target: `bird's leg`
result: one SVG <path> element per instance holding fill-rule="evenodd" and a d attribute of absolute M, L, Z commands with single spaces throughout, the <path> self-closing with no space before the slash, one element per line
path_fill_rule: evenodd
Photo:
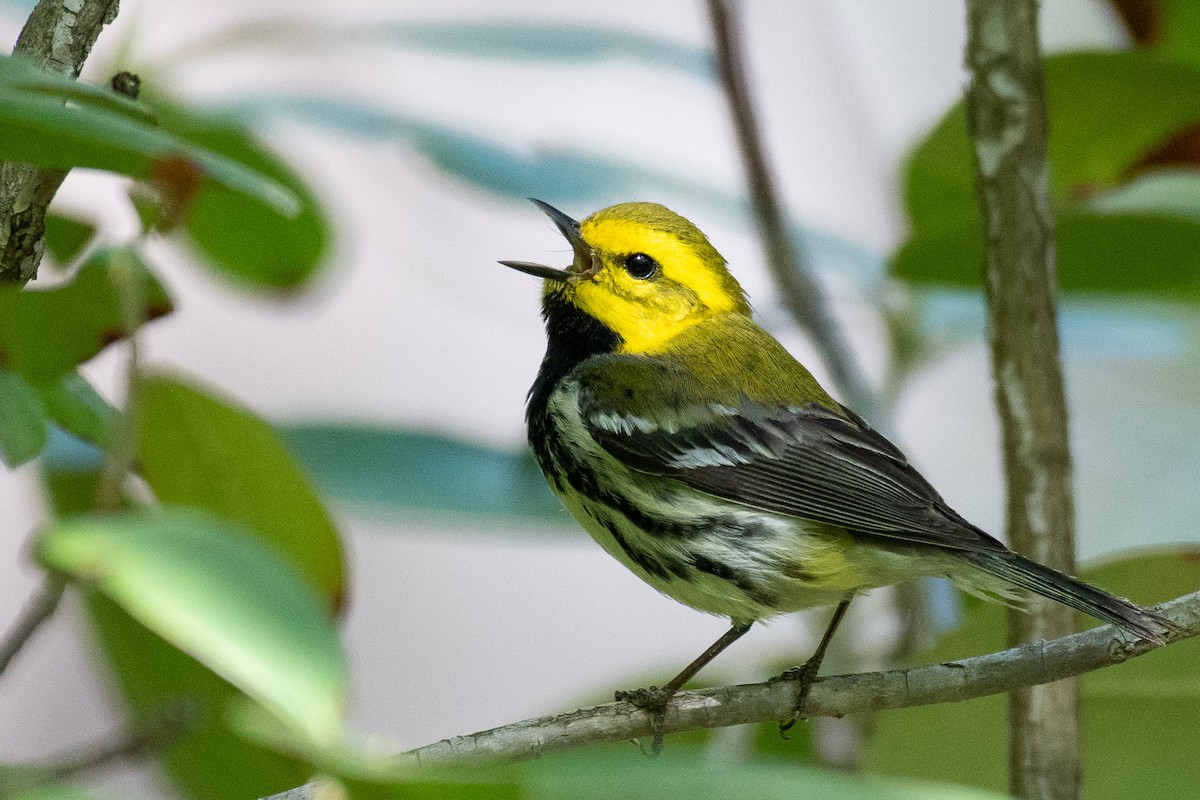
<path fill-rule="evenodd" d="M 801 666 L 789 669 L 776 678 L 776 680 L 794 680 L 798 682 L 795 702 L 792 713 L 788 720 L 781 722 L 779 726 L 782 735 L 792 728 L 801 716 L 812 686 L 816 678 L 827 648 L 853 597 L 848 595 L 837 607 L 813 655 Z"/>
<path fill-rule="evenodd" d="M 663 722 L 667 705 L 673 696 L 693 677 L 705 666 L 725 649 L 749 630 L 753 622 L 734 622 L 732 627 L 722 636 L 665 685 L 661 688 L 653 686 L 629 691 L 615 691 L 615 700 L 627 702 L 650 713 L 653 718 L 653 740 L 650 755 L 655 756 L 661 751 L 663 744 Z"/>

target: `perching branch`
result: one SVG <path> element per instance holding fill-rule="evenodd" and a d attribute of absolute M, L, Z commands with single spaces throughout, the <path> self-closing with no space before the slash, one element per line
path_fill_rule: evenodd
<path fill-rule="evenodd" d="M 35 277 L 44 249 L 44 226 L 46 210 L 66 175 L 66 170 L 38 168 L 24 163 L 5 162 L 0 165 L 0 285 L 22 285 Z M 77 78 L 103 26 L 111 22 L 117 14 L 119 0 L 40 0 L 21 31 L 13 51 L 44 69 Z"/>
<path fill-rule="evenodd" d="M 1008 544 L 1023 555 L 1067 573 L 1074 573 L 1074 510 L 1066 406 L 1056 321 L 1054 220 L 1050 197 L 1047 152 L 1047 119 L 1037 21 L 1037 0 L 968 0 L 968 40 L 966 60 L 972 76 L 966 99 L 967 119 L 974 143 L 977 191 L 983 228 L 985 280 L 995 393 L 1001 426 L 1007 491 Z M 1079 692 L 1077 682 L 1069 681 L 1012 693 L 1010 701 L 1010 791 L 1019 797 L 1070 800 L 1080 795 Z M 1010 613 L 1009 643 L 1055 638 L 1074 630 L 1074 614 L 1067 606 L 1036 597 L 1027 613 Z"/>
<path fill-rule="evenodd" d="M 973 658 L 909 669 L 818 678 L 805 707 L 807 715 L 840 717 L 849 714 L 972 699 L 1073 676 L 1117 664 L 1155 649 L 1149 641 L 1133 641 L 1110 624 L 1087 631 Z M 520 761 L 600 743 L 618 742 L 653 735 L 651 715 L 627 703 L 613 703 L 569 713 L 529 720 L 428 745 L 398 756 L 399 760 L 432 765 Z M 794 702 L 794 686 L 784 680 L 725 687 L 676 694 L 666 712 L 663 730 L 670 733 L 784 719 L 790 715 Z M 1200 590 L 1156 607 L 1180 628 L 1170 636 L 1172 642 L 1200 635 L 1200 594 Z M 264 800 L 313 800 L 316 796 L 302 787 Z"/>
<path fill-rule="evenodd" d="M 884 415 L 876 397 L 869 387 L 840 329 L 832 317 L 820 286 L 808 271 L 792 239 L 773 184 L 749 90 L 742 44 L 735 17 L 733 0 L 707 0 L 713 34 L 717 66 L 735 127 L 753 207 L 763 241 L 767 264 L 791 316 L 811 338 L 845 403 L 877 427 L 884 424 Z"/>

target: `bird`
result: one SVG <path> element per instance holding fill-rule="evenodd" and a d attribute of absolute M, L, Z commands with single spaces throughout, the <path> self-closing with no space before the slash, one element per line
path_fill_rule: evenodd
<path fill-rule="evenodd" d="M 894 444 L 833 398 L 777 340 L 754 321 L 746 294 L 706 235 L 689 220 L 654 202 L 615 204 L 578 221 L 545 202 L 531 198 L 572 246 L 573 261 L 564 268 L 508 259 L 499 264 L 542 279 L 541 306 L 547 349 L 527 398 L 526 421 L 530 447 L 554 494 L 600 546 L 656 590 L 692 608 L 731 619 L 731 629 L 665 685 L 615 694 L 654 714 L 655 752 L 662 747 L 661 721 L 670 700 L 697 672 L 759 621 L 817 606 L 837 607 L 815 652 L 802 666 L 780 677 L 798 680 L 795 707 L 783 731 L 799 718 L 826 649 L 855 594 L 924 576 L 944 577 L 967 593 L 1017 606 L 1031 593 L 1057 601 L 1158 645 L 1166 642 L 1175 626 L 1160 614 L 1020 555 L 955 512 Z"/>

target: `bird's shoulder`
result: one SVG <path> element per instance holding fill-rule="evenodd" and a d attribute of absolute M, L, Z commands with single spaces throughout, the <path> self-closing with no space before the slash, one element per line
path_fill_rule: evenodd
<path fill-rule="evenodd" d="M 727 314 L 696 324 L 674 338 L 669 345 L 653 355 L 613 353 L 596 356 L 581 364 L 572 377 L 580 389 L 581 410 L 585 414 L 626 415 L 673 428 L 702 423 L 722 416 L 719 409 L 738 406 L 747 400 L 763 407 L 780 409 L 813 405 L 840 413 L 840 407 L 808 371 L 781 344 L 744 314 Z"/>

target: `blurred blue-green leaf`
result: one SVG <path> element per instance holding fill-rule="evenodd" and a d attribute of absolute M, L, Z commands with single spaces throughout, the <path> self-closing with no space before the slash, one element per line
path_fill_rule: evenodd
<path fill-rule="evenodd" d="M 466 23 L 421 22 L 372 26 L 364 30 L 365 36 L 404 47 L 488 60 L 518 60 L 536 63 L 581 64 L 610 60 L 638 62 L 654 67 L 676 70 L 701 78 L 714 79 L 716 74 L 714 61 L 710 50 L 631 30 L 562 24 L 488 22 Z"/>
<path fill-rule="evenodd" d="M 36 457 L 43 450 L 47 439 L 46 410 L 39 393 L 18 373 L 0 366 L 0 455 L 9 467 L 19 466 Z"/>
<path fill-rule="evenodd" d="M 1137 174 L 1136 164 L 1177 132 L 1200 121 L 1200 65 L 1194 66 L 1141 52 L 1087 52 L 1049 56 L 1044 63 L 1050 136 L 1048 153 L 1052 194 L 1056 203 L 1063 204 L 1127 182 Z M 960 227 L 977 217 L 971 146 L 967 134 L 964 105 L 958 102 L 912 154 L 905 171 L 905 194 L 914 236 L 938 232 L 945 227 Z"/>
<path fill-rule="evenodd" d="M 636 62 L 657 68 L 673 70 L 704 79 L 715 79 L 715 66 L 710 50 L 633 30 L 571 24 L 538 23 L 435 21 L 397 23 L 373 22 L 367 25 L 333 26 L 297 19 L 272 19 L 268 22 L 253 22 L 224 28 L 216 34 L 184 46 L 175 56 L 176 61 L 226 52 L 242 48 L 260 48 L 273 45 L 310 50 L 319 47 L 359 47 L 373 44 L 445 54 L 460 59 L 525 61 L 534 64 L 588 64 L 613 60 Z"/>
<path fill-rule="evenodd" d="M 753 216 L 746 198 L 651 167 L 598 153 L 555 147 L 523 148 L 463 130 L 359 102 L 307 95 L 247 96 L 224 106 L 225 113 L 249 120 L 283 118 L 370 140 L 403 141 L 448 175 L 477 188 L 507 198 L 542 197 L 579 215 L 632 196 L 672 196 L 687 204 L 678 210 L 745 224 Z M 799 244 L 811 257 L 816 268 L 851 280 L 859 287 L 875 286 L 884 271 L 882 259 L 848 240 L 792 222 L 791 231 Z"/>
<path fill-rule="evenodd" d="M 92 255 L 69 284 L 47 290 L 7 288 L 0 289 L 0 360 L 38 385 L 53 384 L 111 344 L 123 338 L 124 331 L 119 298 L 110 276 L 117 264 L 130 265 L 141 273 L 144 289 L 146 319 L 154 319 L 168 313 L 173 306 L 165 290 L 131 247 L 101 249 Z"/>
<path fill-rule="evenodd" d="M 43 567 L 65 574 L 112 600 L 139 622 L 221 676 L 317 742 L 338 739 L 347 687 L 347 669 L 338 639 L 315 592 L 277 553 L 234 524 L 198 510 L 164 507 L 153 512 L 64 519 L 38 534 L 33 549 Z"/>
<path fill-rule="evenodd" d="M 332 608 L 340 605 L 345 579 L 341 541 L 332 521 L 295 458 L 287 451 L 276 432 L 252 412 L 172 376 L 149 374 L 139 383 L 139 432 L 141 473 L 161 502 L 200 507 L 240 523 L 285 556 L 304 575 Z"/>
<path fill-rule="evenodd" d="M 428 433 L 377 428 L 363 425 L 311 425 L 281 425 L 281 436 L 326 493 L 343 501 L 375 508 L 473 514 L 517 521 L 563 522 L 566 518 L 560 504 L 552 495 L 530 454 L 505 452 Z"/>
<path fill-rule="evenodd" d="M 160 159 L 180 156 L 195 164 L 204 176 L 288 215 L 298 212 L 297 198 L 285 186 L 253 169 L 158 127 L 142 106 L 119 95 L 82 84 L 62 76 L 36 70 L 22 58 L 0 55 L 0 122 L 5 134 L 0 140 L 0 159 L 29 162 L 45 167 L 63 168 L 86 167 L 108 170 L 140 178 L 150 177 Z M 71 105 L 62 102 L 69 97 Z"/>
<path fill-rule="evenodd" d="M 1196 720 L 1200 718 L 1200 695 L 1194 690 L 1200 680 L 1200 640 L 1186 640 L 1119 665 L 1083 675 L 1084 723 L 1084 782 L 1093 800 L 1122 800 L 1131 796 L 1162 797 L 1187 796 L 1200 778 L 1200 762 L 1191 756 Z M 1003 694 L 970 701 L 897 710 L 877 716 L 875 734 L 867 743 L 862 764 L 871 771 L 923 779 L 946 780 L 1003 791 L 1007 781 L 1007 705 Z M 1082 573 L 1082 577 L 1112 592 L 1143 602 L 1157 602 L 1193 591 L 1200 585 L 1200 549 L 1192 547 L 1120 559 Z M 1005 609 L 995 604 L 976 603 L 965 614 L 963 625 L 914 660 L 918 663 L 944 662 L 1005 648 Z M 1080 622 L 1094 626 L 1095 621 L 1080 615 Z"/>

